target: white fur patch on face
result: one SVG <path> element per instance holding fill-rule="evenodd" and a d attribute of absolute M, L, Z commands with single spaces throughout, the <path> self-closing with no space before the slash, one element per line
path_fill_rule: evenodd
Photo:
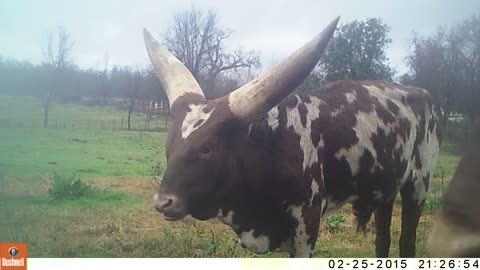
<path fill-rule="evenodd" d="M 302 124 L 299 109 L 298 111 L 298 106 L 300 103 L 300 98 L 295 95 L 298 102 L 296 106 L 292 108 L 287 108 L 287 123 L 286 127 L 289 128 L 291 127 L 300 137 L 300 146 L 304 154 L 303 163 L 303 168 L 304 172 L 307 168 L 309 168 L 318 161 L 318 149 L 319 145 L 315 146 L 313 143 L 311 136 L 311 126 L 312 122 L 318 118 L 320 114 L 319 106 L 322 101 L 314 96 L 310 96 L 310 103 L 303 103 L 307 109 L 306 118 L 306 124 L 304 127 Z"/>
<path fill-rule="evenodd" d="M 288 206 L 288 210 L 291 214 L 291 215 L 298 223 L 297 228 L 296 226 L 293 242 L 295 257 L 309 257 L 312 250 L 312 247 L 308 244 L 307 239 L 308 241 L 308 236 L 306 230 L 306 226 L 302 212 L 304 204 L 298 206 L 294 205 Z"/>
<path fill-rule="evenodd" d="M 253 229 L 248 232 L 243 232 L 239 234 L 239 243 L 246 248 L 252 251 L 252 252 L 260 254 L 268 252 L 270 247 L 270 241 L 269 237 L 262 235 L 261 234 L 257 237 L 254 236 L 254 231 Z"/>
<path fill-rule="evenodd" d="M 182 135 L 182 139 L 186 139 L 195 131 L 205 124 L 210 117 L 214 109 L 208 112 L 204 112 L 205 107 L 206 109 L 206 104 L 202 104 L 198 105 L 194 104 L 189 104 L 190 111 L 186 113 L 185 119 L 183 121 L 181 129 Z"/>
<path fill-rule="evenodd" d="M 274 131 L 278 128 L 279 124 L 279 118 L 278 120 L 279 113 L 278 106 L 276 106 L 272 108 L 272 109 L 268 111 L 267 116 L 267 122 L 270 128 L 272 128 L 272 131 Z"/>

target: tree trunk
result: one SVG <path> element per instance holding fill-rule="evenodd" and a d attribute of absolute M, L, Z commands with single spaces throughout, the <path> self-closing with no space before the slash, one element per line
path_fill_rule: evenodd
<path fill-rule="evenodd" d="M 133 110 L 130 110 L 129 108 L 128 113 L 127 126 L 128 130 L 131 130 L 131 115 Z"/>
<path fill-rule="evenodd" d="M 44 128 L 47 128 L 48 126 L 48 119 L 49 105 L 47 104 L 45 105 L 44 106 Z"/>
<path fill-rule="evenodd" d="M 136 101 L 136 99 L 132 99 L 129 101 L 128 112 L 128 117 L 127 122 L 128 130 L 131 130 L 131 114 L 133 113 Z"/>

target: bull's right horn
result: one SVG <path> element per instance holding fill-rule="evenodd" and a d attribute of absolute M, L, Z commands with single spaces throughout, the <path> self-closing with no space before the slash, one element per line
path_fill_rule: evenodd
<path fill-rule="evenodd" d="M 277 65 L 271 70 L 258 78 L 246 84 L 223 98 L 227 98 L 230 109 L 234 115 L 247 122 L 253 122 L 258 116 L 262 115 L 276 105 L 289 94 L 296 89 L 310 73 L 319 60 L 334 32 L 340 18 L 341 17 L 337 17 L 319 34 L 313 39 L 286 59 Z"/>

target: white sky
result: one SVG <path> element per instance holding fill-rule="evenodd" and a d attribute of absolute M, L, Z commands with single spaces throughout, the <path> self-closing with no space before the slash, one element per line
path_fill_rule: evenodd
<path fill-rule="evenodd" d="M 190 1 L 172 0 L 138 0 L 132 1 L 110 0 L 101 1 L 87 0 L 82 1 L 50 0 L 37 1 L 17 0 L 0 0 L 0 57 L 31 61 L 39 64 L 47 44 L 48 32 L 54 32 L 60 24 L 65 27 L 75 42 L 74 57 L 77 64 L 82 67 L 102 68 L 104 55 L 107 51 L 110 65 L 146 66 L 148 60 L 142 37 L 142 30 L 144 26 L 158 37 L 165 31 L 174 13 L 182 9 L 189 8 L 193 3 L 199 8 L 216 10 L 222 26 L 227 27 L 235 31 L 228 43 L 231 48 L 241 47 L 255 50 L 260 53 L 263 66 L 268 68 L 275 61 L 281 60 L 311 38 L 336 16 L 342 16 L 341 23 L 353 20 L 363 20 L 370 17 L 379 17 L 392 28 L 390 34 L 392 41 L 387 53 L 393 68 L 402 73 L 407 70 L 404 60 L 413 31 L 423 35 L 433 34 L 439 26 L 451 26 L 474 14 L 480 14 L 480 0 L 329 0 L 253 0 L 231 1 L 209 0 L 194 0 Z"/>

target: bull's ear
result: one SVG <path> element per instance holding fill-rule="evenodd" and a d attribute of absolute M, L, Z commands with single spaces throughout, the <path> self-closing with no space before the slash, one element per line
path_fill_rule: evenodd
<path fill-rule="evenodd" d="M 280 102 L 300 85 L 316 65 L 333 34 L 339 21 L 339 17 L 337 17 L 319 34 L 312 40 L 306 44 L 286 59 L 277 65 L 271 70 L 252 81 L 239 88 L 221 99 L 226 99 L 232 113 L 239 118 L 248 123 L 252 122 L 265 113 Z"/>

